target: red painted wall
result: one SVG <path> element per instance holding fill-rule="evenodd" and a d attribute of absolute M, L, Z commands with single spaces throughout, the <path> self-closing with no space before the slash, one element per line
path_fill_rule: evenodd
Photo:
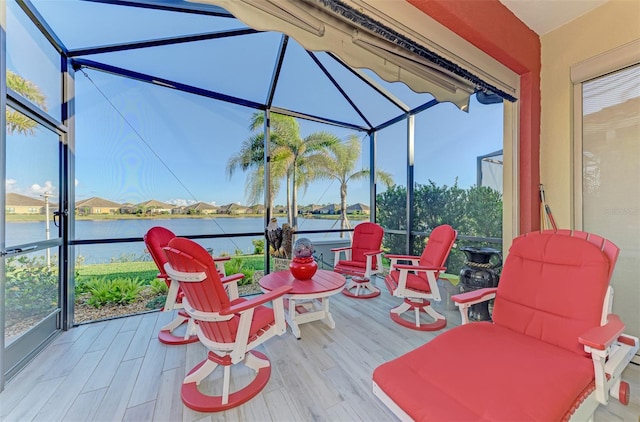
<path fill-rule="evenodd" d="M 519 160 L 520 193 L 519 204 L 521 233 L 539 229 L 540 225 L 539 188 L 540 174 L 539 164 L 540 154 L 540 84 L 541 52 L 539 37 L 497 0 L 407 0 L 408 2 L 520 75 Z"/>

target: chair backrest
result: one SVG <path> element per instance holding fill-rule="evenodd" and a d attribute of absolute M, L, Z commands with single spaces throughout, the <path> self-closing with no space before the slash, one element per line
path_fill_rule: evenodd
<path fill-rule="evenodd" d="M 218 313 L 221 309 L 229 307 L 229 298 L 224 288 L 212 257 L 204 248 L 195 242 L 186 238 L 176 237 L 170 241 L 168 246 L 163 249 L 172 268 L 177 271 L 191 273 L 205 273 L 205 280 L 198 282 L 185 282 L 178 279 L 181 287 L 190 306 L 199 312 Z M 227 321 L 198 321 L 199 325 L 206 337 L 214 341 L 224 343 L 234 343 L 239 319 L 235 317 Z"/>
<path fill-rule="evenodd" d="M 155 226 L 148 230 L 144 237 L 144 241 L 147 248 L 158 268 L 161 277 L 168 281 L 168 278 L 165 273 L 164 265 L 167 261 L 167 259 L 163 248 L 169 244 L 169 241 L 177 236 L 172 231 L 160 226 Z"/>
<path fill-rule="evenodd" d="M 446 260 L 454 243 L 458 232 L 448 225 L 441 225 L 434 228 L 428 238 L 427 244 L 420 257 L 419 264 L 424 266 L 439 267 L 444 266 Z"/>
<path fill-rule="evenodd" d="M 357 225 L 354 230 L 352 243 L 351 260 L 366 263 L 366 258 L 364 253 L 379 250 L 381 247 L 384 234 L 384 229 L 378 224 L 370 222 L 364 222 Z M 373 260 L 373 269 L 375 269 L 377 264 L 376 260 Z"/>
<path fill-rule="evenodd" d="M 578 340 L 578 336 L 600 324 L 605 297 L 618 253 L 618 248 L 612 243 L 598 236 L 582 232 L 565 231 L 561 232 L 546 231 L 531 233 L 515 238 L 504 263 L 493 310 L 494 323 L 582 355 L 584 351 Z"/>

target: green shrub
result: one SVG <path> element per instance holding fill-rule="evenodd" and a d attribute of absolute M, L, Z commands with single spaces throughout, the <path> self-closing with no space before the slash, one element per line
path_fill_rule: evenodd
<path fill-rule="evenodd" d="M 240 273 L 244 274 L 244 279 L 238 281 L 238 285 L 243 285 L 251 283 L 253 275 L 255 269 L 249 268 L 245 265 L 245 259 L 241 258 L 233 258 L 225 263 L 225 271 L 227 275 L 230 275 Z"/>
<path fill-rule="evenodd" d="M 167 294 L 169 289 L 166 282 L 164 280 L 156 278 L 156 279 L 151 280 L 150 285 L 152 294 L 155 295 L 165 295 Z"/>
<path fill-rule="evenodd" d="M 133 302 L 144 287 L 144 285 L 139 278 L 132 278 L 109 279 L 104 277 L 92 279 L 86 282 L 90 296 L 86 303 L 97 308 L 109 304 L 117 304 L 124 305 Z"/>
<path fill-rule="evenodd" d="M 5 278 L 6 282 L 5 291 L 6 320 L 8 324 L 14 321 L 29 317 L 46 315 L 58 306 L 59 290 L 57 267 L 46 265 L 44 256 L 21 256 L 7 258 L 5 264 Z"/>
<path fill-rule="evenodd" d="M 166 295 L 162 295 L 154 298 L 147 302 L 148 303 L 144 306 L 148 309 L 154 310 L 157 309 L 161 309 L 164 307 L 166 300 Z"/>
<path fill-rule="evenodd" d="M 252 252 L 256 255 L 259 255 L 264 254 L 265 240 L 263 239 L 256 239 L 251 241 L 254 247 L 254 252 Z"/>

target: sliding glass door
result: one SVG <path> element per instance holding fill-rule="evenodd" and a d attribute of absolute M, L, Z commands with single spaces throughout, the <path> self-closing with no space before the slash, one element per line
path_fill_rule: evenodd
<path fill-rule="evenodd" d="M 627 327 L 625 332 L 640 336 L 640 309 L 637 304 L 640 293 L 640 285 L 637 280 L 640 267 L 640 63 L 582 83 L 581 120 L 582 139 L 581 156 L 582 166 L 581 189 L 582 203 L 580 219 L 584 230 L 596 233 L 610 239 L 621 248 L 612 283 L 616 293 L 613 312 L 620 314 Z"/>

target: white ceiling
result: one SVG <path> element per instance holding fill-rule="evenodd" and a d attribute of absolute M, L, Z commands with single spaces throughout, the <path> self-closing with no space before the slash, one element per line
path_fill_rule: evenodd
<path fill-rule="evenodd" d="M 542 35 L 562 26 L 567 23 L 607 2 L 609 0 L 499 0 L 509 9 L 522 21 L 531 29 L 539 35 Z"/>

